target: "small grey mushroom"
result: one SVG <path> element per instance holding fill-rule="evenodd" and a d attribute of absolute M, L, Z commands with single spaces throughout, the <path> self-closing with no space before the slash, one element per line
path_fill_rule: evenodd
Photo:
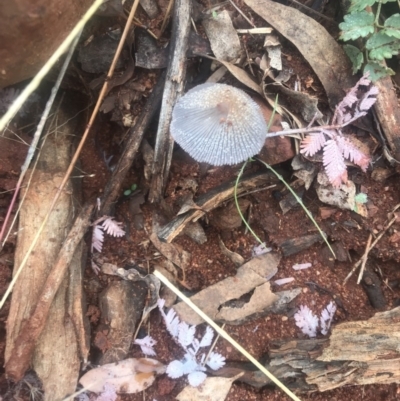
<path fill-rule="evenodd" d="M 170 132 L 175 141 L 192 157 L 197 161 L 217 166 L 237 164 L 259 153 L 265 141 L 267 130 L 267 124 L 259 107 L 254 100 L 243 91 L 234 87 L 225 84 L 205 83 L 190 90 L 177 101 L 173 111 Z"/>

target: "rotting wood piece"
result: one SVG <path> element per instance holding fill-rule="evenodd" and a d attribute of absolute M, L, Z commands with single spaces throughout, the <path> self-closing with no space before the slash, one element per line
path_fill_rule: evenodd
<path fill-rule="evenodd" d="M 196 221 L 206 213 L 218 207 L 221 203 L 233 198 L 236 179 L 234 179 L 215 188 L 200 197 L 195 201 L 199 209 L 190 210 L 183 214 L 177 216 L 170 222 L 161 228 L 157 234 L 160 241 L 171 242 L 176 236 L 180 234 L 187 224 L 193 221 Z M 264 171 L 248 175 L 243 177 L 239 182 L 237 190 L 238 195 L 255 188 L 277 181 L 277 179 L 269 172 Z"/>
<path fill-rule="evenodd" d="M 23 373 L 25 360 L 36 372 L 43 384 L 45 401 L 61 400 L 76 389 L 81 364 L 80 351 L 87 349 L 81 359 L 87 358 L 88 344 L 80 344 L 84 337 L 86 315 L 82 307 L 78 308 L 74 299 L 82 299 L 82 284 L 81 280 L 83 247 L 82 242 L 72 251 L 80 236 L 76 233 L 72 242 L 66 242 L 67 235 L 73 225 L 75 215 L 80 208 L 79 202 L 80 194 L 79 181 L 69 180 L 65 189 L 60 194 L 56 206 L 49 217 L 33 252 L 29 255 L 25 267 L 20 274 L 13 290 L 9 316 L 7 322 L 7 333 L 5 359 L 10 377 L 18 380 Z M 37 166 L 31 177 L 25 179 L 31 183 L 25 186 L 21 194 L 26 195 L 20 210 L 18 241 L 15 253 L 15 269 L 19 268 L 32 244 L 32 240 L 41 226 L 49 208 L 63 181 L 70 162 L 77 121 L 71 117 L 77 112 L 72 106 L 62 106 L 57 113 L 57 127 L 48 127 L 48 131 L 38 159 Z M 31 321 L 37 335 L 41 331 L 36 343 L 33 338 L 24 344 L 25 340 L 18 339 L 26 323 L 31 317 L 40 299 L 45 301 L 39 308 L 39 313 L 43 319 Z M 56 268 L 69 273 L 59 276 L 50 274 L 56 263 Z M 19 360 L 15 371 L 12 363 L 13 351 Z M 87 216 L 86 227 L 79 230 L 81 238 L 89 223 Z M 49 286 L 50 292 L 42 292 L 46 282 Z M 29 359 L 29 350 L 34 345 L 33 356 Z M 59 286 L 58 291 L 51 287 L 57 282 Z M 50 305 L 46 296 L 54 298 Z M 46 308 L 49 313 L 45 319 Z M 65 242 L 66 249 L 62 249 Z"/>
<path fill-rule="evenodd" d="M 81 241 L 90 223 L 91 214 L 95 206 L 91 203 L 82 209 L 63 244 L 57 260 L 48 276 L 33 313 L 23 326 L 14 342 L 14 346 L 10 353 L 10 356 L 5 366 L 7 377 L 15 381 L 20 380 L 29 366 L 35 345 L 45 326 L 46 322 L 52 302 L 65 276 L 65 274 L 75 254 L 76 249 Z M 77 334 L 81 334 L 80 339 L 81 354 L 85 355 L 86 360 L 89 352 L 88 338 L 82 338 L 82 330 L 77 330 Z M 82 325 L 78 322 L 74 320 L 74 325 L 76 329 Z M 71 286 L 70 291 L 76 291 L 76 286 Z M 71 297 L 74 303 L 76 297 Z"/>
<path fill-rule="evenodd" d="M 100 215 L 110 215 L 113 204 L 120 195 L 123 182 L 131 167 L 140 145 L 141 144 L 144 133 L 153 119 L 159 106 L 165 83 L 165 78 L 166 74 L 165 70 L 160 76 L 150 95 L 138 120 L 134 127 L 129 130 L 129 137 L 123 152 L 113 173 L 105 188 L 104 193 L 103 200 L 101 208 Z"/>
<path fill-rule="evenodd" d="M 169 129 L 172 116 L 172 111 L 176 101 L 183 93 L 186 70 L 186 54 L 188 47 L 189 35 L 191 24 L 190 20 L 191 8 L 191 0 L 175 0 L 173 19 L 173 25 L 171 41 L 171 47 L 161 110 L 157 134 L 153 167 L 152 172 L 153 173 L 149 198 L 151 202 L 159 202 L 162 198 L 168 177 L 171 164 L 174 141 L 169 133 Z"/>
<path fill-rule="evenodd" d="M 393 152 L 392 156 L 398 161 L 400 162 L 400 108 L 399 108 L 395 89 L 393 85 L 391 77 L 386 77 L 379 80 L 375 84 L 379 90 L 376 102 L 374 106 L 376 113 L 392 152 Z"/>
<path fill-rule="evenodd" d="M 323 392 L 347 385 L 387 384 L 400 382 L 400 306 L 389 311 L 378 313 L 367 321 L 346 322 L 339 324 L 333 328 L 330 338 L 320 339 L 274 341 L 270 343 L 269 364 L 265 366 L 279 379 L 283 381 L 291 390 L 310 392 L 319 391 Z M 272 384 L 261 372 L 250 372 L 252 373 L 239 379 L 257 387 Z M 236 370 L 230 374 L 237 374 Z"/>

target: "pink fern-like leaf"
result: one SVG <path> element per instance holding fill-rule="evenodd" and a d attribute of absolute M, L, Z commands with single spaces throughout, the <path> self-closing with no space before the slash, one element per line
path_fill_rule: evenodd
<path fill-rule="evenodd" d="M 95 225 L 97 226 L 94 226 L 92 234 L 92 242 L 91 251 L 95 250 L 101 253 L 104 240 L 104 233 L 101 227 L 102 226 Z"/>
<path fill-rule="evenodd" d="M 322 149 L 326 141 L 326 140 L 325 136 L 323 132 L 319 132 L 317 133 L 312 133 L 306 136 L 306 137 L 301 143 L 300 148 L 301 148 L 300 152 L 306 156 L 312 156 Z"/>
<path fill-rule="evenodd" d="M 378 93 L 379 92 L 377 87 L 373 86 L 364 94 L 364 95 L 362 99 L 360 101 L 358 106 L 359 110 L 364 111 L 366 111 L 370 109 L 376 101 L 376 97 L 375 97 Z"/>
<path fill-rule="evenodd" d="M 125 235 L 125 231 L 121 228 L 122 224 L 122 223 L 116 221 L 111 217 L 109 217 L 103 222 L 102 226 L 105 232 L 110 235 L 116 237 L 121 237 Z"/>
<path fill-rule="evenodd" d="M 347 170 L 343 155 L 341 150 L 337 143 L 335 139 L 332 139 L 327 141 L 324 147 L 323 156 L 323 164 L 328 177 L 331 184 L 335 187 L 339 187 L 343 183 L 347 183 Z"/>
<path fill-rule="evenodd" d="M 310 337 L 316 337 L 317 332 L 317 328 L 319 323 L 318 317 L 314 315 L 310 309 L 305 305 L 301 305 L 299 309 L 294 316 L 296 324 L 302 331 L 302 332 Z"/>
<path fill-rule="evenodd" d="M 360 93 L 359 88 L 361 86 L 369 86 L 371 82 L 368 77 L 368 74 L 365 74 L 356 84 L 353 88 L 351 88 L 343 99 L 336 107 L 334 116 L 332 120 L 332 124 L 345 124 L 353 118 L 358 118 L 365 114 L 365 112 L 372 106 L 376 99 L 370 97 L 377 95 L 378 89 L 373 86 L 363 95 Z M 354 113 L 354 107 L 356 110 Z"/>
<path fill-rule="evenodd" d="M 365 173 L 370 163 L 370 157 L 364 153 L 348 138 L 338 137 L 337 140 L 338 145 L 344 157 L 352 162 L 360 167 Z"/>

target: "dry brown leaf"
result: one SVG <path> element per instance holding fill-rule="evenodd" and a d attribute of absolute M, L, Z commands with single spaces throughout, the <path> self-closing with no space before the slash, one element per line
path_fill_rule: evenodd
<path fill-rule="evenodd" d="M 79 382 L 82 386 L 93 392 L 98 393 L 102 392 L 106 383 L 114 386 L 117 393 L 125 393 L 130 394 L 142 391 L 149 387 L 155 381 L 155 374 L 161 374 L 165 372 L 165 365 L 151 358 L 131 358 L 115 363 L 107 364 L 91 370 L 82 376 Z"/>
<path fill-rule="evenodd" d="M 313 19 L 293 8 L 285 6 L 269 0 L 245 0 L 246 5 L 251 8 L 266 21 L 296 46 L 303 56 L 311 66 L 319 78 L 327 94 L 331 107 L 335 107 L 342 99 L 346 89 L 353 87 L 356 81 L 351 72 L 351 64 L 340 45 L 333 39 L 326 29 Z"/>
<path fill-rule="evenodd" d="M 263 92 L 260 86 L 255 82 L 253 80 L 243 69 L 223 60 L 217 59 L 206 55 L 202 55 L 202 57 L 206 57 L 219 62 L 228 69 L 228 70 L 234 77 L 240 81 L 240 82 L 261 95 L 263 95 Z"/>
<path fill-rule="evenodd" d="M 240 373 L 232 378 L 216 377 L 210 377 L 205 380 L 203 384 L 199 387 L 186 386 L 176 397 L 178 401 L 224 401 L 226 398 L 234 381 L 245 373 Z"/>
<path fill-rule="evenodd" d="M 228 61 L 234 61 L 240 57 L 241 47 L 240 41 L 229 14 L 228 10 L 224 10 L 215 16 L 211 16 L 207 19 L 204 19 L 202 23 L 208 38 L 210 40 L 211 48 L 214 54 L 218 59 L 222 59 Z"/>

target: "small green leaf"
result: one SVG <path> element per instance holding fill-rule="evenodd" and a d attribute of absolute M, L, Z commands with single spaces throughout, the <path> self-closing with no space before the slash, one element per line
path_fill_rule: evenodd
<path fill-rule="evenodd" d="M 385 21 L 384 26 L 385 27 L 381 32 L 387 35 L 388 36 L 394 37 L 400 39 L 400 14 L 394 14 Z"/>
<path fill-rule="evenodd" d="M 361 11 L 365 9 L 366 7 L 374 5 L 377 1 L 378 0 L 353 0 L 351 1 L 351 5 L 349 8 L 349 12 L 352 13 L 357 11 Z"/>
<path fill-rule="evenodd" d="M 125 196 L 129 196 L 132 192 L 129 188 L 128 190 L 125 190 L 124 193 Z"/>
<path fill-rule="evenodd" d="M 351 60 L 353 68 L 353 74 L 355 74 L 361 67 L 364 61 L 364 56 L 362 52 L 356 47 L 352 45 L 344 45 L 343 48 L 350 60 Z"/>
<path fill-rule="evenodd" d="M 363 204 L 367 203 L 368 199 L 368 198 L 367 194 L 360 192 L 362 193 L 358 193 L 355 197 L 355 202 Z"/>
<path fill-rule="evenodd" d="M 380 32 L 374 34 L 367 40 L 366 44 L 366 48 L 370 51 L 369 55 L 370 59 L 383 60 L 386 58 L 390 58 L 394 55 L 398 54 L 400 49 L 400 41 L 395 38 L 386 35 Z"/>
<path fill-rule="evenodd" d="M 378 81 L 379 79 L 390 75 L 394 75 L 395 73 L 392 69 L 385 66 L 377 63 L 375 62 L 370 62 L 365 65 L 363 73 L 365 75 L 368 71 L 369 75 L 369 79 L 370 79 L 374 82 Z"/>
<path fill-rule="evenodd" d="M 374 17 L 373 13 L 369 13 L 365 11 L 358 12 L 344 16 L 344 22 L 338 25 L 342 31 L 341 34 L 341 39 L 345 41 L 354 40 L 360 37 L 365 37 L 370 34 L 374 33 Z"/>
<path fill-rule="evenodd" d="M 137 188 L 137 184 L 132 184 L 131 188 L 130 188 L 132 192 L 136 190 Z"/>

